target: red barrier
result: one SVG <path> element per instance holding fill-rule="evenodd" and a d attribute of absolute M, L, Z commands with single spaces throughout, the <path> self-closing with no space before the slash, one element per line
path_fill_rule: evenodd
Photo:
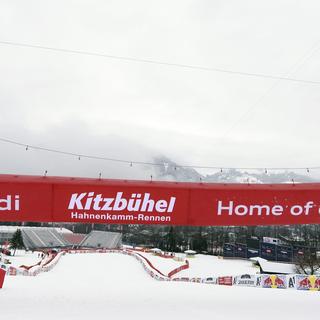
<path fill-rule="evenodd" d="M 39 266 L 40 266 L 41 262 L 40 260 L 37 264 L 30 266 L 22 265 L 18 267 L 20 268 L 28 271 L 29 270 L 34 267 Z"/>
<path fill-rule="evenodd" d="M 161 272 L 161 271 L 154 267 L 152 263 L 145 257 L 142 255 L 138 253 L 134 253 L 137 255 L 147 262 L 147 263 L 150 267 L 161 275 L 165 277 L 167 276 L 165 275 Z"/>
<path fill-rule="evenodd" d="M 5 279 L 6 271 L 1 268 L 0 269 L 0 290 L 3 286 L 4 280 Z"/>
<path fill-rule="evenodd" d="M 183 270 L 185 270 L 189 268 L 189 264 L 188 260 L 186 260 L 186 264 L 179 267 L 175 269 L 170 272 L 169 271 L 168 277 L 170 277 L 170 278 L 174 275 L 182 271 Z"/>
<path fill-rule="evenodd" d="M 0 175 L 0 221 L 74 222 L 112 224 L 131 224 L 194 225 L 247 225 L 320 224 L 320 184 L 221 184 L 157 182 L 73 178 Z"/>

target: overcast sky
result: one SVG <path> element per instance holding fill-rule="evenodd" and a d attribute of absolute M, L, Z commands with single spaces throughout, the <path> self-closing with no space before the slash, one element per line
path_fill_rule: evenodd
<path fill-rule="evenodd" d="M 319 138 L 320 98 L 320 85 L 241 76 L 215 72 L 133 62 L 5 45 L 0 43 L 0 137 L 36 145 L 79 153 L 141 161 L 150 160 L 155 156 L 164 155 L 179 163 L 212 166 L 254 167 L 285 166 L 320 166 Z M 319 0 L 140 0 L 28 0 L 0 0 L 0 40 L 159 61 L 226 69 L 237 71 L 320 81 L 320 4 Z M 103 162 L 83 160 L 29 150 L 1 143 L 0 173 L 42 174 L 45 169 L 52 175 L 94 176 L 102 172 L 105 177 L 134 178 L 147 178 L 149 171 L 133 169 L 127 166 Z"/>

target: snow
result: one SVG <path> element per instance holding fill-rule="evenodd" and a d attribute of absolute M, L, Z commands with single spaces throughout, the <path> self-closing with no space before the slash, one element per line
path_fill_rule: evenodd
<path fill-rule="evenodd" d="M 143 252 L 139 252 L 139 254 L 147 258 L 153 265 L 156 268 L 160 271 L 165 275 L 169 275 L 167 274 L 174 269 L 179 267 L 184 264 L 185 264 L 185 261 L 176 261 L 173 259 L 169 258 L 165 258 L 149 253 Z"/>
<path fill-rule="evenodd" d="M 255 274 L 260 270 L 253 266 L 252 262 L 245 260 L 231 260 L 219 258 L 215 256 L 203 255 L 196 255 L 195 258 L 188 259 L 189 263 L 189 269 L 184 270 L 178 273 L 175 277 L 201 277 L 203 278 L 207 277 L 224 276 L 228 276 L 246 274 Z"/>
<path fill-rule="evenodd" d="M 66 233 L 70 234 L 74 233 L 70 230 L 65 228 L 45 227 L 39 227 L 21 226 L 4 226 L 0 225 L 0 233 L 13 233 L 17 231 L 19 228 L 20 230 L 27 229 L 39 229 L 39 228 L 55 230 L 59 233 Z"/>
<path fill-rule="evenodd" d="M 149 277 L 138 262 L 131 257 L 119 254 L 79 254 L 64 256 L 53 270 L 35 277 L 6 277 L 4 289 L 0 290 L 1 319 L 12 320 L 21 320 L 30 319 L 37 320 L 70 319 L 85 320 L 97 318 L 153 320 L 162 319 L 180 319 L 189 320 L 197 318 L 232 319 L 257 319 L 258 314 L 259 320 L 284 318 L 292 320 L 297 319 L 314 318 L 318 317 L 319 293 L 291 290 L 232 287 L 191 283 L 160 282 Z"/>
<path fill-rule="evenodd" d="M 255 274 L 259 272 L 259 268 L 255 267 L 251 261 L 245 260 L 231 260 L 219 258 L 215 256 L 197 254 L 194 258 L 186 258 L 189 262 L 189 269 L 184 270 L 176 274 L 173 278 L 180 277 L 199 277 L 203 278 L 219 276 L 225 276 L 247 274 Z M 138 252 L 150 260 L 151 263 L 164 274 L 167 274 L 174 269 L 184 264 L 186 262 L 179 262 L 172 259 L 163 258 L 158 256 L 155 256 L 149 253 Z M 176 256 L 186 257 L 186 255 L 182 254 Z"/>
<path fill-rule="evenodd" d="M 40 261 L 42 259 L 38 257 L 38 252 L 34 252 L 22 250 L 17 250 L 15 256 L 10 256 L 2 255 L 2 259 L 7 259 L 12 263 L 9 265 L 17 268 L 22 265 L 24 265 L 29 266 L 34 265 Z"/>
<path fill-rule="evenodd" d="M 292 264 L 287 263 L 271 262 L 264 259 L 258 258 L 257 259 L 257 260 L 259 263 L 263 271 L 263 272 L 267 273 L 284 274 L 292 274 L 296 272 L 296 269 L 294 265 Z"/>

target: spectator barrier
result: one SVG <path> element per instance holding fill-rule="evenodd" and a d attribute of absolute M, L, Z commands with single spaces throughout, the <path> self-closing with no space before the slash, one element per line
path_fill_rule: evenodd
<path fill-rule="evenodd" d="M 7 269 L 7 275 L 14 276 L 22 275 L 23 276 L 36 276 L 39 274 L 43 272 L 47 272 L 53 269 L 54 266 L 58 263 L 60 259 L 65 253 L 63 250 L 62 252 L 56 253 L 51 253 L 47 256 L 44 257 L 41 261 L 34 265 L 30 266 L 22 266 L 18 268 L 11 266 Z"/>
<path fill-rule="evenodd" d="M 15 268 L 11 266 L 7 269 L 6 273 L 10 275 L 36 276 L 42 272 L 48 272 L 56 265 L 64 254 L 97 253 L 119 253 L 133 257 L 139 262 L 140 262 L 144 269 L 150 276 L 156 280 L 161 281 L 190 282 L 199 283 L 214 284 L 232 286 L 242 286 L 280 289 L 294 289 L 301 290 L 320 291 L 320 276 L 312 275 L 312 276 L 296 274 L 298 275 L 257 274 L 253 275 L 245 274 L 233 277 L 231 276 L 209 277 L 205 278 L 197 277 L 188 277 L 172 278 L 173 275 L 189 267 L 189 262 L 182 266 L 171 271 L 167 276 L 157 269 L 153 265 L 147 258 L 138 253 L 131 250 L 109 249 L 100 249 L 96 250 L 92 249 L 83 249 L 79 250 L 66 250 L 54 255 L 50 257 L 39 265 L 39 264 L 23 270 Z"/>
<path fill-rule="evenodd" d="M 168 277 L 170 278 L 174 275 L 180 272 L 189 268 L 189 261 L 187 260 L 185 260 L 185 264 L 179 267 L 178 267 L 170 272 L 168 273 Z"/>

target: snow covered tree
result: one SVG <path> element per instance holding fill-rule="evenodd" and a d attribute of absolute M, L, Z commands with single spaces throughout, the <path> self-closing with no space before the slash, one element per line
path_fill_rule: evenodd
<path fill-rule="evenodd" d="M 20 229 L 17 229 L 17 230 L 13 235 L 12 239 L 10 241 L 10 248 L 15 250 L 13 255 L 15 255 L 17 249 L 21 249 L 25 248 L 23 240 L 22 233 Z"/>
<path fill-rule="evenodd" d="M 307 248 L 309 249 L 305 250 L 303 255 L 297 258 L 296 262 L 296 266 L 297 272 L 302 274 L 313 275 L 319 271 L 320 269 L 320 257 L 318 256 L 317 255 L 316 251 L 311 249 L 312 248 Z"/>

